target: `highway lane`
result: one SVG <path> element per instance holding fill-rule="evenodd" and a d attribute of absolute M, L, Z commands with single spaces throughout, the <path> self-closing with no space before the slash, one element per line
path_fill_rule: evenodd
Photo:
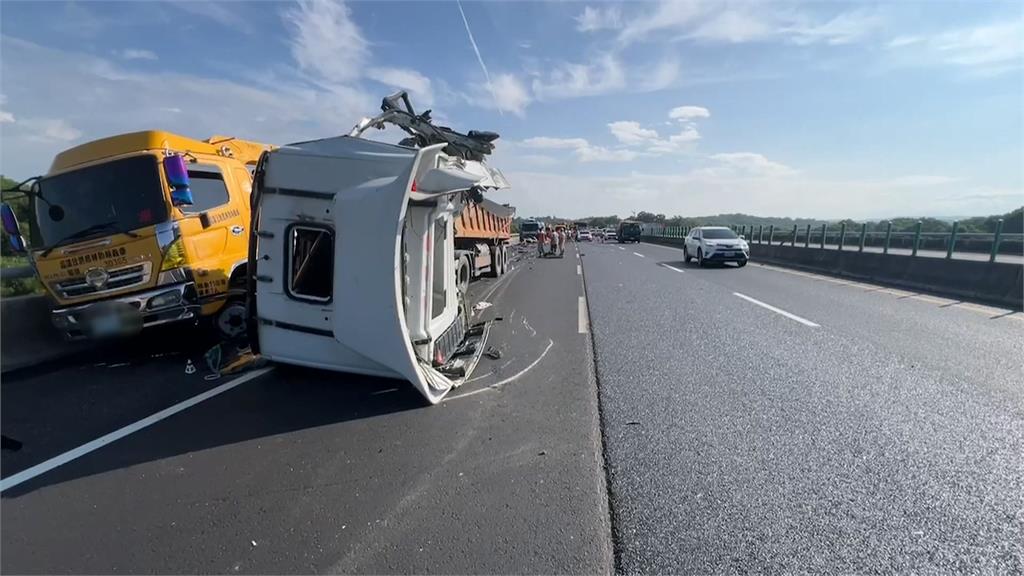
<path fill-rule="evenodd" d="M 680 250 L 660 246 L 596 244 L 585 247 L 583 261 L 596 357 L 619 569 L 631 573 L 951 571 L 1020 572 L 1024 553 L 1024 391 L 1021 364 L 1024 326 L 1018 315 L 850 283 L 833 282 L 759 266 L 702 269 L 682 263 Z"/>
<path fill-rule="evenodd" d="M 473 296 L 494 303 L 479 316 L 495 320 L 490 342 L 502 352 L 501 359 L 483 358 L 475 378 L 439 406 L 427 407 L 408 385 L 394 381 L 284 367 L 192 407 L 3 493 L 2 570 L 6 573 L 197 573 L 201 572 L 278 573 L 343 572 L 366 573 L 601 573 L 611 571 L 611 545 L 589 337 L 579 331 L 577 310 L 583 284 L 573 253 L 561 260 L 522 259 L 504 280 L 476 282 Z M 112 417 L 97 413 L 98 423 L 82 424 L 92 411 L 72 408 L 83 396 L 71 379 L 94 367 L 74 367 L 26 376 L 20 384 L 48 387 L 50 403 L 27 404 L 41 423 L 25 436 L 44 448 L 17 462 L 16 470 L 123 424 L 126 413 L 141 418 L 158 405 L 179 400 L 174 382 L 193 393 L 202 386 L 183 373 L 181 357 L 134 366 L 139 392 L 131 393 L 127 377 L 111 386 L 123 400 Z M 27 394 L 10 395 L 5 381 L 4 416 L 19 409 L 12 401 L 27 402 Z M 49 436 L 66 424 L 72 432 Z"/>

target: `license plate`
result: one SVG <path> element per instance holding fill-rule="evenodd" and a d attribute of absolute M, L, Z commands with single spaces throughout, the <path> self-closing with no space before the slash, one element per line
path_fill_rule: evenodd
<path fill-rule="evenodd" d="M 724 252 L 722 253 L 724 257 L 731 257 L 735 255 L 735 252 Z"/>
<path fill-rule="evenodd" d="M 121 315 L 114 312 L 99 315 L 92 320 L 92 332 L 97 337 L 107 337 L 121 334 L 124 330 L 124 325 Z"/>

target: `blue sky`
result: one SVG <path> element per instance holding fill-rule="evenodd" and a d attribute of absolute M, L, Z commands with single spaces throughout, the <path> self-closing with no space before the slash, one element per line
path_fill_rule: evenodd
<path fill-rule="evenodd" d="M 491 163 L 504 171 L 514 187 L 496 198 L 518 206 L 521 214 L 626 215 L 641 210 L 687 215 L 733 212 L 814 217 L 956 216 L 1003 212 L 1024 203 L 1024 14 L 1018 2 L 705 2 L 463 2 L 408 2 L 1 2 L 0 15 L 0 170 L 14 178 L 43 173 L 55 152 L 94 138 L 146 128 L 170 129 L 194 137 L 229 134 L 278 144 L 344 133 L 363 116 L 375 113 L 381 97 L 397 87 L 411 90 L 414 104 L 456 128 L 494 130 L 503 135 Z"/>

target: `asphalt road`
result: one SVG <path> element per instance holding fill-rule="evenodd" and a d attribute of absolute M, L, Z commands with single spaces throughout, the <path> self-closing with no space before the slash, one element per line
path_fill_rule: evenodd
<path fill-rule="evenodd" d="M 606 573 L 612 571 L 612 546 L 589 336 L 579 330 L 578 304 L 584 289 L 574 253 L 561 260 L 520 259 L 505 278 L 474 283 L 472 299 L 493 302 L 479 318 L 496 319 L 489 342 L 503 352 L 501 359 L 482 359 L 474 378 L 438 406 L 428 407 L 407 383 L 396 381 L 280 367 L 3 492 L 2 573 Z M 201 352 L 187 337 L 138 345 L 117 354 L 5 377 L 2 387 L 3 433 L 24 443 L 19 452 L 4 450 L 1 465 L 4 479 L 225 382 L 205 380 Z M 200 367 L 194 375 L 183 372 L 188 357 Z"/>
<path fill-rule="evenodd" d="M 761 266 L 706 268 L 683 264 L 679 249 L 653 245 L 591 244 L 582 251 L 596 357 L 618 569 L 626 573 L 950 573 L 1020 573 L 1024 567 L 1024 327 L 1020 314 L 900 291 Z"/>

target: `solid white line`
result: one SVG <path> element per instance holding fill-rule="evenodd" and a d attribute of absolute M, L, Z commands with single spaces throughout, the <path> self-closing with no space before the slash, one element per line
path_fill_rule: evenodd
<path fill-rule="evenodd" d="M 553 340 L 549 339 L 547 346 L 540 356 L 529 365 L 519 372 L 512 376 L 501 381 L 483 388 L 461 394 L 451 395 L 445 397 L 444 401 L 452 400 L 466 397 L 496 389 L 519 378 L 535 367 L 547 354 L 553 345 Z"/>
<path fill-rule="evenodd" d="M 36 477 L 118 440 L 209 399 L 265 374 L 273 369 L 273 367 L 265 367 L 247 373 L 235 379 L 158 412 L 136 422 L 20 472 L 0 480 L 0 492 L 4 491 Z"/>
<path fill-rule="evenodd" d="M 646 257 L 642 254 L 635 252 L 633 252 L 633 254 L 639 257 L 643 258 Z"/>
<path fill-rule="evenodd" d="M 685 273 L 685 271 L 683 270 L 667 264 L 662 263 L 660 265 L 671 270 L 675 271 L 679 273 Z"/>
<path fill-rule="evenodd" d="M 734 291 L 734 295 L 757 305 L 772 311 L 808 326 L 813 327 L 820 327 L 819 325 L 803 318 L 780 309 L 740 293 Z"/>
<path fill-rule="evenodd" d="M 619 250 L 623 250 L 624 252 L 625 248 L 620 246 L 621 247 L 618 247 Z"/>
<path fill-rule="evenodd" d="M 582 269 L 581 265 L 577 265 L 576 270 L 577 268 L 577 275 L 582 275 Z"/>
<path fill-rule="evenodd" d="M 580 334 L 588 333 L 589 325 L 585 296 L 580 296 L 578 300 L 578 330 Z"/>

